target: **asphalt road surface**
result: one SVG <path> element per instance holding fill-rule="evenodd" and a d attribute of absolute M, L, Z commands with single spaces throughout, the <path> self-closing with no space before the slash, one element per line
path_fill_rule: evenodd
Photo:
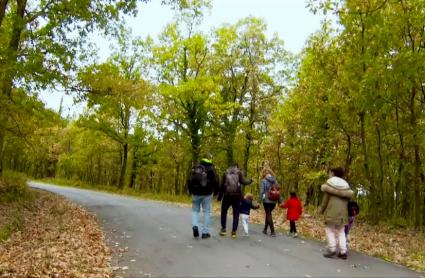
<path fill-rule="evenodd" d="M 43 189 L 62 195 L 70 200 L 83 206 L 98 217 L 107 235 L 107 242 L 114 250 L 113 261 L 118 277 L 420 277 L 424 275 L 400 266 L 375 258 L 354 252 L 350 253 L 348 260 L 323 258 L 324 243 L 299 238 L 294 239 L 280 233 L 274 238 L 261 234 L 261 225 L 250 225 L 250 237 L 239 237 L 235 239 L 219 236 L 219 220 L 214 216 L 210 224 L 212 237 L 208 239 L 193 239 L 191 227 L 191 212 L 190 208 L 160 202 L 143 200 L 87 190 L 30 182 L 31 187 Z M 228 219 L 228 227 L 232 220 Z"/>

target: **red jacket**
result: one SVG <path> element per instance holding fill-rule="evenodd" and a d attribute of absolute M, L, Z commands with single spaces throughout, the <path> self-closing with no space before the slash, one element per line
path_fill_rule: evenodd
<path fill-rule="evenodd" d="M 292 197 L 294 198 L 289 198 L 286 202 L 281 204 L 280 207 L 283 208 L 287 208 L 287 218 L 288 220 L 293 221 L 300 219 L 299 218 L 302 213 L 302 204 L 300 200 L 296 197 Z"/>

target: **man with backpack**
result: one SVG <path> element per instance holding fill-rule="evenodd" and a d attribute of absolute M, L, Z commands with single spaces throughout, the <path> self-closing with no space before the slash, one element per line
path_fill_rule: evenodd
<path fill-rule="evenodd" d="M 209 222 L 212 204 L 212 195 L 218 193 L 218 181 L 214 166 L 211 160 L 204 157 L 200 162 L 200 163 L 193 167 L 191 171 L 187 185 L 189 192 L 192 196 L 192 228 L 194 238 L 199 238 L 199 217 L 201 205 L 204 215 L 204 220 L 201 238 L 206 239 L 211 237 L 209 231 Z"/>
<path fill-rule="evenodd" d="M 233 215 L 233 219 L 232 232 L 231 234 L 232 238 L 236 238 L 236 232 L 238 227 L 239 219 L 239 215 L 240 205 L 242 198 L 242 185 L 247 185 L 252 183 L 252 179 L 246 179 L 243 175 L 237 164 L 232 165 L 234 166 L 229 167 L 223 176 L 217 200 L 220 201 L 222 200 L 221 209 L 221 228 L 220 235 L 225 237 L 226 233 L 227 212 L 230 206 L 232 207 Z"/>

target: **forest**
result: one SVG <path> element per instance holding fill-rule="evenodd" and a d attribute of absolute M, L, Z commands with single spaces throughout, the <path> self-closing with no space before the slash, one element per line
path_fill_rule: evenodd
<path fill-rule="evenodd" d="M 36 179 L 48 177 L 79 181 L 93 186 L 104 185 L 156 194 L 187 195 L 186 179 L 192 166 L 204 155 L 211 155 L 220 175 L 235 161 L 255 181 L 247 190 L 257 194 L 261 168 L 268 164 L 274 171 L 286 197 L 290 190 L 296 190 L 308 207 L 318 207 L 321 198 L 320 185 L 326 180 L 329 167 L 342 166 L 364 212 L 371 223 L 392 222 L 402 227 L 425 228 L 425 48 L 425 0 L 311 0 L 306 3 L 311 12 L 329 15 L 317 32 L 311 35 L 300 55 L 286 50 L 282 38 L 268 35 L 266 22 L 256 17 L 241 18 L 236 24 L 223 24 L 206 33 L 198 28 L 211 2 L 202 0 L 163 1 L 165 5 L 171 5 L 177 15 L 158 37 L 135 38 L 122 19 L 127 15 L 136 15 L 146 1 L 69 0 L 65 1 L 0 0 L 0 171 L 18 171 Z M 60 106 L 57 110 L 47 109 L 37 96 L 43 91 L 71 94 L 76 103 L 85 104 L 84 111 L 75 117 L 67 116 Z M 102 62 L 95 58 L 96 49 L 85 39 L 96 31 L 116 42 L 116 46 L 109 58 Z"/>

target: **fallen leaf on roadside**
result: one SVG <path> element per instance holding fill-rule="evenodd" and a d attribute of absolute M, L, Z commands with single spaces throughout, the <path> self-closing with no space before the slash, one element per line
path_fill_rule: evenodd
<path fill-rule="evenodd" d="M 0 244 L 0 272 L 2 277 L 111 277 L 113 268 L 110 267 L 111 251 L 106 245 L 104 235 L 97 222 L 95 217 L 77 205 L 67 201 L 63 198 L 50 193 L 37 191 L 37 196 L 30 205 L 25 207 L 22 229 L 12 234 L 7 241 Z M 5 207 L 0 207 L 1 212 Z"/>

